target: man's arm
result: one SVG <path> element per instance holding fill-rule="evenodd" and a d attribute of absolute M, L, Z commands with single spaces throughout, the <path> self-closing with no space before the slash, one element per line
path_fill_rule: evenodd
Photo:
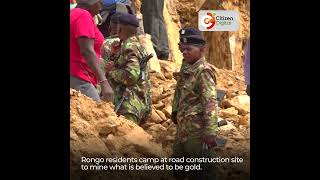
<path fill-rule="evenodd" d="M 133 50 L 135 49 L 128 48 L 130 49 L 126 49 L 123 56 L 126 60 L 126 62 L 123 68 L 116 68 L 118 69 L 113 68 L 109 73 L 109 77 L 113 79 L 116 82 L 121 83 L 127 86 L 133 85 L 134 84 L 138 82 L 140 74 L 140 67 L 138 57 L 136 51 Z"/>
<path fill-rule="evenodd" d="M 81 54 L 83 55 L 87 63 L 94 74 L 98 81 L 100 81 L 104 79 L 104 74 L 102 70 L 100 68 L 96 54 L 94 50 L 94 39 L 85 37 L 79 37 L 78 40 L 78 42 L 80 49 Z"/>
<path fill-rule="evenodd" d="M 174 123 L 177 124 L 176 116 L 177 116 L 178 107 L 178 103 L 180 96 L 180 89 L 181 79 L 180 74 L 187 65 L 186 63 L 182 62 L 182 64 L 180 68 L 180 72 L 178 73 L 174 73 L 175 79 L 177 80 L 175 94 L 174 92 L 174 97 L 172 103 L 172 109 L 171 118 Z"/>
<path fill-rule="evenodd" d="M 215 77 L 212 71 L 206 70 L 204 70 L 199 76 L 199 90 L 200 98 L 203 109 L 204 120 L 205 122 L 204 137 L 215 137 L 217 134 L 218 129 L 216 108 L 217 106 L 217 97 L 214 79 Z"/>
<path fill-rule="evenodd" d="M 100 68 L 96 54 L 94 50 L 94 39 L 81 36 L 81 37 L 78 38 L 78 42 L 80 49 L 81 54 L 83 55 L 88 65 L 92 71 L 99 82 L 102 81 L 104 82 L 101 83 L 102 89 L 102 91 L 103 95 L 107 98 L 111 99 L 112 94 L 112 90 L 108 82 L 109 81 L 103 81 L 104 80 L 106 79 L 104 75 L 104 73 Z"/>

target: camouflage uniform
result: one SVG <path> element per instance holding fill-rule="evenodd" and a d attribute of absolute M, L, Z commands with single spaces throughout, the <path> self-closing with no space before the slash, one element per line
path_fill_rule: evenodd
<path fill-rule="evenodd" d="M 145 71 L 145 81 L 141 77 L 142 73 L 140 67 L 139 62 L 142 57 L 147 55 L 146 51 L 140 44 L 136 36 L 133 36 L 128 39 L 122 43 L 119 58 L 114 61 L 115 65 L 113 70 L 109 72 L 108 77 L 109 80 L 114 92 L 114 101 L 115 107 L 118 105 L 127 88 L 129 89 L 130 93 L 121 105 L 117 113 L 120 115 L 124 115 L 128 119 L 138 123 L 148 115 L 151 111 L 151 103 L 150 90 L 151 84 L 149 78 L 148 69 L 148 65 Z"/>
<path fill-rule="evenodd" d="M 101 70 L 105 71 L 106 66 L 109 61 L 115 61 L 120 55 L 120 46 L 121 48 L 120 40 L 118 37 L 114 36 L 110 36 L 104 40 L 101 50 L 101 57 L 102 59 L 100 65 Z M 100 95 L 102 95 L 101 93 L 101 89 L 100 85 L 97 85 L 97 90 Z"/>
<path fill-rule="evenodd" d="M 177 83 L 177 88 L 175 92 L 173 103 L 173 109 L 172 111 L 177 113 L 177 134 L 175 148 L 175 155 L 192 156 L 190 157 L 201 156 L 201 150 L 202 146 L 201 137 L 204 135 L 216 135 L 218 127 L 217 124 L 216 105 L 216 94 L 215 83 L 216 81 L 213 67 L 205 61 L 204 56 L 192 65 L 184 64 L 181 68 Z M 189 143 L 194 144 L 189 147 L 188 142 Z M 186 148 L 180 148 L 185 146 Z"/>
<path fill-rule="evenodd" d="M 101 64 L 101 68 L 105 71 L 105 67 L 107 63 L 111 60 L 111 61 L 115 61 L 120 55 L 120 49 L 121 47 L 120 40 L 118 37 L 114 36 L 109 36 L 111 37 L 106 38 L 103 43 L 101 51 L 102 58 L 103 60 Z"/>
<path fill-rule="evenodd" d="M 177 78 L 177 87 L 174 95 L 172 111 L 174 115 L 176 112 L 177 130 L 176 141 L 173 148 L 173 157 L 202 157 L 204 156 L 202 136 L 216 135 L 218 130 L 216 108 L 217 108 L 216 97 L 216 91 L 215 87 L 216 81 L 214 68 L 208 63 L 206 62 L 204 57 L 193 64 L 183 63 L 181 67 L 180 73 Z M 183 171 L 174 171 L 175 178 L 182 179 L 187 176 L 191 179 L 208 179 L 208 177 L 213 177 L 212 173 L 208 174 L 214 168 L 207 164 L 202 166 L 202 171 L 191 171 L 187 172 Z M 207 156 L 213 156 L 213 152 L 209 149 Z M 211 168 L 205 174 L 203 170 Z M 189 164 L 187 162 L 183 165 Z"/>

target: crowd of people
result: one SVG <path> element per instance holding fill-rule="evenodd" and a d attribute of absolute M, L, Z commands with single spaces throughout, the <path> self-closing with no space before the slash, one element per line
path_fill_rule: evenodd
<path fill-rule="evenodd" d="M 116 3 L 124 3 L 115 0 L 111 1 L 105 0 L 77 0 L 74 7 L 70 9 L 70 87 L 80 91 L 87 96 L 98 102 L 103 101 L 113 101 L 117 115 L 123 115 L 127 119 L 141 125 L 151 112 L 151 86 L 147 62 L 150 57 L 145 48 L 141 45 L 137 36 L 137 30 L 139 26 L 139 22 L 134 12 L 129 9 L 123 11 L 109 10 L 110 17 L 101 18 L 108 22 L 99 27 L 93 18 L 99 14 L 104 7 L 109 7 Z M 217 112 L 216 72 L 212 65 L 206 62 L 205 58 L 206 42 L 201 32 L 195 28 L 184 28 L 179 31 L 180 37 L 179 49 L 183 55 L 183 61 L 180 72 L 176 75 L 177 83 L 173 101 L 171 119 L 177 126 L 177 134 L 172 157 L 203 157 L 204 145 L 206 146 L 209 156 L 214 156 L 212 148 L 217 146 L 216 137 L 218 129 Z M 156 54 L 159 59 L 168 59 L 169 54 L 166 30 L 162 15 L 164 0 L 142 0 L 142 9 L 145 32 L 151 35 Z M 183 179 L 187 175 L 191 179 L 199 179 L 199 176 L 206 176 L 201 171 L 188 174 L 178 172 L 174 173 L 178 179 Z M 99 29 L 105 28 L 104 35 Z"/>

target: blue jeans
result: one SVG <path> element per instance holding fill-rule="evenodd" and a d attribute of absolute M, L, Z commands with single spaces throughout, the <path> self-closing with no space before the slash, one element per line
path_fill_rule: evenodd
<path fill-rule="evenodd" d="M 100 102 L 101 100 L 97 90 L 91 83 L 84 81 L 76 77 L 72 76 L 70 76 L 70 88 L 77 90 L 80 90 L 80 92 L 91 98 L 95 101 Z"/>

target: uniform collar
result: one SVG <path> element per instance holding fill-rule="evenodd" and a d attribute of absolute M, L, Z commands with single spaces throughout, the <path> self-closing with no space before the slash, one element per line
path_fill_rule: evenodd
<path fill-rule="evenodd" d="M 203 57 L 201 58 L 195 62 L 195 63 L 191 65 L 187 64 L 183 69 L 182 72 L 186 74 L 192 74 L 197 70 L 199 66 L 205 62 L 205 57 Z"/>

